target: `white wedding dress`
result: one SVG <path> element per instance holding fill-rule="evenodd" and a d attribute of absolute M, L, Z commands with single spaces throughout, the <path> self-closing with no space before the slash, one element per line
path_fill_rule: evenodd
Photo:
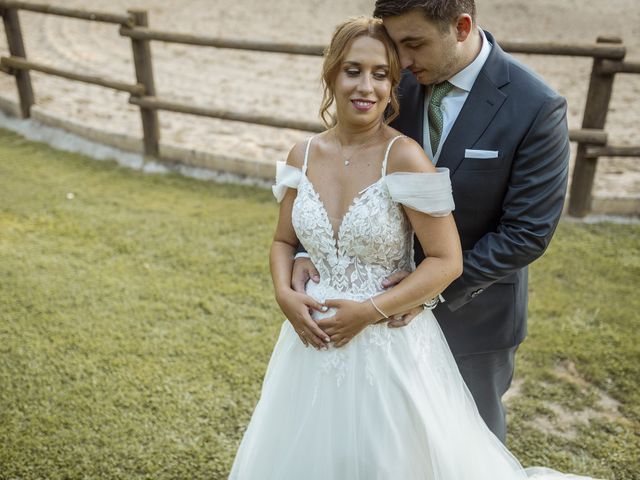
<path fill-rule="evenodd" d="M 289 321 L 284 321 L 265 376 L 261 396 L 239 448 L 229 478 L 235 480 L 470 480 L 560 479 L 580 478 L 543 469 L 525 470 L 485 425 L 461 376 L 438 323 L 430 310 L 425 310 L 406 327 L 391 329 L 384 323 L 369 326 L 343 347 L 322 351 L 304 347 Z M 307 147 L 302 171 L 279 162 L 274 193 L 279 202 L 288 188 L 298 188 L 292 214 L 292 222 L 298 238 L 306 248 L 320 275 L 320 283 L 308 282 L 307 293 L 320 301 L 334 297 L 362 301 L 381 292 L 381 280 L 395 271 L 413 269 L 413 234 L 402 205 L 433 215 L 446 215 L 454 208 L 448 170 L 440 169 L 435 173 L 386 173 L 387 156 L 394 140 L 390 142 L 384 159 L 381 178 L 356 197 L 342 220 L 336 240 L 325 208 L 312 184 L 306 176 L 310 139 Z M 322 317 L 334 315 L 331 310 Z"/>

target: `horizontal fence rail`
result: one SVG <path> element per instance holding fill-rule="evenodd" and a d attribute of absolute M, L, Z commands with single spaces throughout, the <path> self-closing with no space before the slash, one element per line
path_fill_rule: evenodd
<path fill-rule="evenodd" d="M 134 25 L 130 16 L 82 10 L 55 6 L 44 4 L 34 4 L 21 1 L 5 0 L 0 0 L 0 8 L 9 9 L 21 10 L 54 15 L 92 21 L 125 25 Z"/>
<path fill-rule="evenodd" d="M 0 0 L 0 10 L 7 37 L 10 56 L 0 57 L 0 72 L 15 76 L 20 100 L 20 112 L 23 117 L 28 118 L 34 99 L 29 72 L 34 71 L 130 93 L 129 103 L 140 107 L 143 130 L 143 143 L 145 155 L 160 158 L 158 111 L 167 111 L 274 127 L 316 132 L 322 132 L 327 128 L 318 121 L 304 121 L 195 105 L 164 98 L 156 94 L 150 45 L 154 41 L 224 49 L 234 49 L 261 52 L 314 56 L 321 57 L 326 45 L 312 44 L 297 44 L 221 38 L 149 29 L 146 10 L 129 10 L 126 15 L 122 15 L 10 0 Z M 593 58 L 593 64 L 585 108 L 582 128 L 569 130 L 569 139 L 578 144 L 569 202 L 569 214 L 584 217 L 589 211 L 596 163 L 599 157 L 640 157 L 640 146 L 616 146 L 608 144 L 608 136 L 604 130 L 615 74 L 640 74 L 640 62 L 625 61 L 626 49 L 619 38 L 611 37 L 599 37 L 595 43 L 569 44 L 554 42 L 498 42 L 504 50 L 511 53 Z M 119 34 L 131 40 L 136 79 L 132 84 L 98 76 L 74 72 L 27 60 L 18 17 L 19 10 L 119 25 Z"/>
<path fill-rule="evenodd" d="M 625 61 L 621 62 L 603 61 L 600 67 L 600 71 L 607 74 L 620 73 L 627 73 L 640 74 L 640 62 L 629 62 Z"/>
<path fill-rule="evenodd" d="M 207 117 L 270 126 L 320 133 L 328 128 L 320 122 L 312 122 L 282 119 L 266 115 L 255 115 L 247 113 L 234 112 L 226 110 L 203 107 L 196 107 L 192 105 L 155 97 L 131 97 L 129 101 L 132 104 L 152 109 L 156 109 Z M 570 140 L 574 142 L 587 143 L 593 145 L 606 145 L 608 137 L 607 133 L 601 130 L 591 129 L 571 129 L 569 133 Z"/>
<path fill-rule="evenodd" d="M 229 49 L 237 49 L 264 52 L 292 54 L 318 56 L 322 56 L 325 48 L 323 45 L 300 45 L 296 44 L 241 40 L 234 40 L 180 33 L 167 32 L 136 27 L 137 28 L 120 28 L 121 35 L 140 40 L 150 40 L 181 44 Z"/>
<path fill-rule="evenodd" d="M 218 37 L 209 37 L 190 34 L 167 32 L 135 27 L 137 28 L 120 28 L 120 34 L 132 38 L 201 46 L 205 46 L 228 49 L 237 49 L 267 52 L 320 56 L 324 54 L 326 46 L 322 45 L 307 45 L 241 40 L 222 39 Z M 501 46 L 506 52 L 544 55 L 577 56 L 618 60 L 623 59 L 626 53 L 626 48 L 622 46 L 611 46 L 595 44 L 562 44 L 551 42 L 534 43 L 530 42 L 499 42 Z"/>
<path fill-rule="evenodd" d="M 592 129 L 570 129 L 569 132 L 569 137 L 571 141 L 579 143 L 584 143 L 594 145 L 606 145 L 608 138 L 608 134 L 602 130 Z"/>
<path fill-rule="evenodd" d="M 143 84 L 138 84 L 132 85 L 117 81 L 105 79 L 97 76 L 81 74 L 44 65 L 39 63 L 27 61 L 19 57 L 0 57 L 0 65 L 2 69 L 31 70 L 80 82 L 92 84 L 120 91 L 128 92 L 133 95 L 145 95 L 145 88 Z"/>
<path fill-rule="evenodd" d="M 203 107 L 197 107 L 192 105 L 155 97 L 150 97 L 131 97 L 129 102 L 135 105 L 156 110 L 162 110 L 233 121 L 236 121 L 261 125 L 268 126 L 314 132 L 321 132 L 327 129 L 322 123 L 281 119 L 266 115 L 257 115 L 235 112 L 222 109 L 218 109 Z"/>
<path fill-rule="evenodd" d="M 588 147 L 586 153 L 586 158 L 611 157 L 638 157 L 640 160 L 640 146 L 613 146 L 609 145 L 605 146 Z"/>
<path fill-rule="evenodd" d="M 625 57 L 626 53 L 626 48 L 622 46 L 615 46 L 601 45 L 596 43 L 590 44 L 563 44 L 551 42 L 545 43 L 517 42 L 498 42 L 502 49 L 510 53 L 563 56 L 570 56 L 598 58 L 615 60 L 619 60 Z"/>

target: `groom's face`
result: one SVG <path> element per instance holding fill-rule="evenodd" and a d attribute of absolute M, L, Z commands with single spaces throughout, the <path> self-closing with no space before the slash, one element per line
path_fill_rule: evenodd
<path fill-rule="evenodd" d="M 438 83 L 449 79 L 456 73 L 459 54 L 459 47 L 456 26 L 452 23 L 445 32 L 441 23 L 427 19 L 420 10 L 413 10 L 402 15 L 384 18 L 383 22 L 386 29 L 398 49 L 402 68 L 410 70 L 421 84 L 429 84 Z"/>

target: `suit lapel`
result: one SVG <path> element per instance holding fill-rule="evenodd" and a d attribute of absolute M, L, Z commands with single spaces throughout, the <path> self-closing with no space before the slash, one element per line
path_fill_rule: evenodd
<path fill-rule="evenodd" d="M 464 158 L 465 148 L 471 148 L 487 128 L 508 96 L 499 88 L 509 82 L 508 65 L 505 55 L 489 33 L 485 32 L 488 38 L 493 44 L 492 50 L 474 84 L 454 124 L 445 141 L 439 156 L 438 167 L 448 167 L 452 176 Z"/>

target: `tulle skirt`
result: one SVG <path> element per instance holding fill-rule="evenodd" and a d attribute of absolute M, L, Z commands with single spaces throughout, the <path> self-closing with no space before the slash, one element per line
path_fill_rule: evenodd
<path fill-rule="evenodd" d="M 586 478 L 562 474 L 546 469 L 523 469 L 519 463 L 485 425 L 460 374 L 440 328 L 432 313 L 426 310 L 405 327 L 390 330 L 384 323 L 368 327 L 343 347 L 320 351 L 303 345 L 289 322 L 284 322 L 266 373 L 260 398 L 239 448 L 229 478 L 235 480 L 509 480 L 532 478 L 548 480 Z"/>

